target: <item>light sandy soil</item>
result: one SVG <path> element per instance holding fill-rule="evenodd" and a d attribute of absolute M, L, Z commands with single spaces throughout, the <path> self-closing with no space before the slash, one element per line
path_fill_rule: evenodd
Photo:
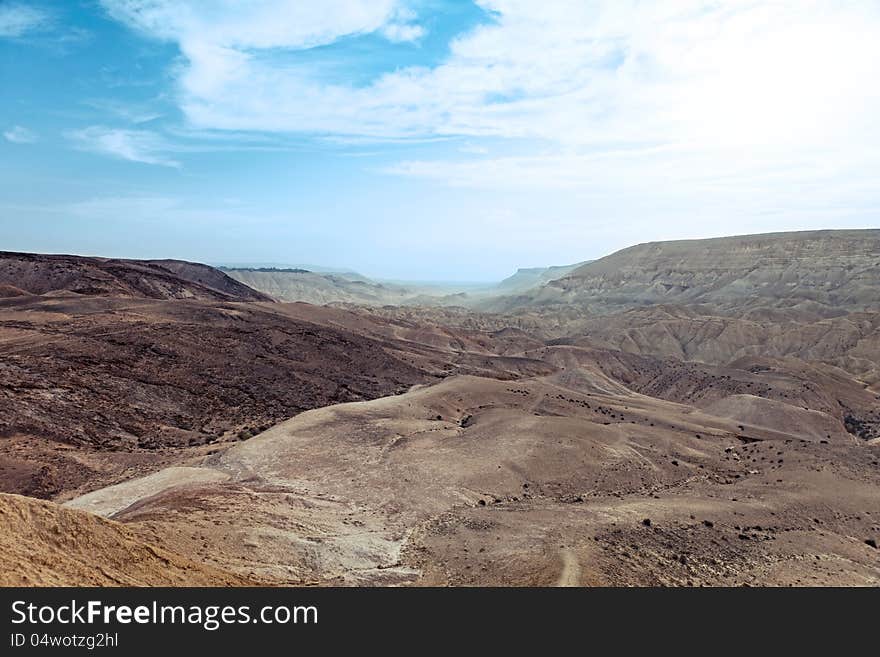
<path fill-rule="evenodd" d="M 577 555 L 570 550 L 565 548 L 559 551 L 562 561 L 562 570 L 559 579 L 555 584 L 559 587 L 576 587 L 580 585 L 580 579 L 581 573 Z"/>
<path fill-rule="evenodd" d="M 232 586 L 259 583 L 208 566 L 143 541 L 128 527 L 87 513 L 63 508 L 53 503 L 15 495 L 0 494 L 0 522 L 4 530 L 0 533 L 0 586 L 204 586 L 209 585 Z"/>
<path fill-rule="evenodd" d="M 106 510 L 145 539 L 233 573 L 288 583 L 507 585 L 730 584 L 880 584 L 878 551 L 864 542 L 880 532 L 877 449 L 840 430 L 821 441 L 785 427 L 740 426 L 738 420 L 628 391 L 595 369 L 583 366 L 514 383 L 461 375 L 399 396 L 310 410 L 230 450 L 206 459 L 199 469 L 178 469 L 99 491 L 69 504 Z"/>

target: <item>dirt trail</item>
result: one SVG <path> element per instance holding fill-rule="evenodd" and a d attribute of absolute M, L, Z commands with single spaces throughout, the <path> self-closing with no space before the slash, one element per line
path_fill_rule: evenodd
<path fill-rule="evenodd" d="M 580 586 L 581 569 L 576 555 L 569 549 L 563 548 L 560 552 L 563 565 L 561 573 L 556 585 L 559 587 L 576 587 Z"/>

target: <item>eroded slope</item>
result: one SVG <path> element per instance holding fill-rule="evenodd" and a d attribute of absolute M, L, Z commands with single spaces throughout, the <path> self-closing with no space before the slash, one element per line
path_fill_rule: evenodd
<path fill-rule="evenodd" d="M 0 494 L 0 582 L 0 586 L 231 586 L 253 584 L 257 582 L 206 565 L 146 542 L 127 526 L 86 513 L 61 507 L 53 503 L 15 495 Z"/>

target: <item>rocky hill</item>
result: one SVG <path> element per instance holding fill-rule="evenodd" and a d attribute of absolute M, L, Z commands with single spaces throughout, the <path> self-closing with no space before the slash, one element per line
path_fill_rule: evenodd
<path fill-rule="evenodd" d="M 402 392 L 414 385 L 435 381 L 453 371 L 511 378 L 519 372 L 546 372 L 548 368 L 491 354 L 482 341 L 470 341 L 463 332 L 452 333 L 421 325 L 366 320 L 344 310 L 303 304 L 265 304 L 216 301 L 138 299 L 111 297 L 25 295 L 0 299 L 0 485 L 0 491 L 50 498 L 146 472 L 163 465 L 201 456 L 249 437 L 302 411 L 341 402 L 366 400 Z"/>
<path fill-rule="evenodd" d="M 430 306 L 467 305 L 471 296 L 452 286 L 413 283 L 407 284 L 375 281 L 358 274 L 317 272 L 299 269 L 243 268 L 224 268 L 224 272 L 239 282 L 267 294 L 280 301 L 293 302 L 304 302 L 319 305 L 338 303 L 377 307 L 387 305 L 425 305 Z"/>
<path fill-rule="evenodd" d="M 0 286 L 3 290 L 0 296 L 14 296 L 15 290 L 36 295 L 61 295 L 72 294 L 92 296 L 114 296 L 162 299 L 183 299 L 241 301 L 271 301 L 270 297 L 231 278 L 213 267 L 201 264 L 175 260 L 126 260 L 77 256 L 0 252 Z"/>
<path fill-rule="evenodd" d="M 752 307 L 766 306 L 812 310 L 829 316 L 840 310 L 859 311 L 877 308 L 880 303 L 880 230 L 841 230 L 779 233 L 709 239 L 646 243 L 627 248 L 577 268 L 568 275 L 522 295 L 489 302 L 485 309 L 506 311 L 531 307 L 577 305 L 599 313 L 656 304 L 709 304 L 722 309 L 735 308 L 739 311 Z"/>

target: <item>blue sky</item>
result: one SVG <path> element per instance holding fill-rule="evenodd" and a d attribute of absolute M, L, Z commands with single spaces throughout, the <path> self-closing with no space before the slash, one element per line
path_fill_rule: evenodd
<path fill-rule="evenodd" d="M 309 263 L 352 268 L 374 276 L 414 280 L 494 280 L 519 267 L 569 263 L 594 258 L 636 242 L 783 230 L 880 226 L 880 84 L 880 6 L 875 2 L 657 0 L 653 2 L 490 0 L 67 0 L 0 0 L 0 249 L 136 257 L 173 257 L 212 262 Z"/>

